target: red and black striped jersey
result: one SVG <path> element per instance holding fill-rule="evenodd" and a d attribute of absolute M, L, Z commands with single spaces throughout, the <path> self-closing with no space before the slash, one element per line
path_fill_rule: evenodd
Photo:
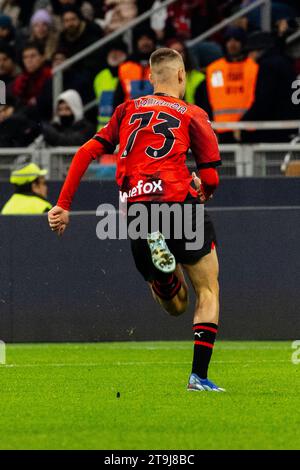
<path fill-rule="evenodd" d="M 179 99 L 163 95 L 150 95 L 124 103 L 117 108 L 109 124 L 94 137 L 111 151 L 119 144 L 116 179 L 121 193 L 121 197 L 128 197 L 129 201 L 155 200 L 164 201 L 183 201 L 190 190 L 191 177 L 186 164 L 187 152 L 191 148 L 198 168 L 213 167 L 220 164 L 220 158 L 217 140 L 206 113 L 196 105 L 189 105 Z"/>
<path fill-rule="evenodd" d="M 130 202 L 151 200 L 164 201 L 183 201 L 189 192 L 196 196 L 196 192 L 191 186 L 192 179 L 186 164 L 187 153 L 191 148 L 198 169 L 216 167 L 221 163 L 217 140 L 207 115 L 201 108 L 165 94 L 155 94 L 128 101 L 117 107 L 109 123 L 103 128 L 88 142 L 80 149 L 81 159 L 77 158 L 77 167 L 70 171 L 58 202 L 61 207 L 68 209 L 72 199 L 89 159 L 96 158 L 105 153 L 113 153 L 118 145 L 116 180 L 120 190 L 121 199 L 127 198 Z"/>

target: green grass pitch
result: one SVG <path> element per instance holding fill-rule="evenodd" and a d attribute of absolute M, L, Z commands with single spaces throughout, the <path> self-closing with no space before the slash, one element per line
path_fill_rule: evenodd
<path fill-rule="evenodd" d="M 293 351 L 289 342 L 226 342 L 219 341 L 216 345 L 209 377 L 227 389 L 226 393 L 186 392 L 186 384 L 190 370 L 193 342 L 168 342 L 19 345 L 7 345 L 7 365 L 0 365 L 0 449 L 81 449 L 134 450 L 245 449 L 300 449 L 300 365 L 295 365 L 290 361 Z"/>

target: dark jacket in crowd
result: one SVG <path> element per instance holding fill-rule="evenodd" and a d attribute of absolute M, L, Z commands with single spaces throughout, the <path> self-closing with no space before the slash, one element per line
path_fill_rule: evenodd
<path fill-rule="evenodd" d="M 26 147 L 32 143 L 40 134 L 40 127 L 33 121 L 22 111 L 18 111 L 9 118 L 0 124 L 0 148 L 6 147 L 11 148 L 22 147 Z"/>
<path fill-rule="evenodd" d="M 255 100 L 251 108 L 245 114 L 242 119 L 244 121 L 255 121 L 282 120 L 299 119 L 299 108 L 292 103 L 292 83 L 296 78 L 294 67 L 292 61 L 277 48 L 273 47 L 263 53 L 261 57 L 258 61 L 259 67 L 255 96 Z M 243 141 L 255 142 L 260 141 L 283 141 L 290 140 L 291 131 L 277 131 L 260 131 L 247 133 L 243 133 Z"/>
<path fill-rule="evenodd" d="M 80 35 L 75 39 L 69 38 L 67 34 L 63 31 L 60 36 L 59 41 L 59 49 L 67 50 L 70 57 L 85 49 L 87 47 L 101 38 L 103 34 L 101 28 L 95 23 L 84 21 L 82 24 L 82 31 Z M 99 51 L 89 55 L 73 66 L 79 70 L 85 68 L 91 71 L 91 74 L 93 77 L 99 68 L 99 63 L 101 63 L 101 57 Z"/>
<path fill-rule="evenodd" d="M 51 146 L 81 146 L 95 134 L 95 127 L 90 122 L 85 119 L 76 122 L 69 126 L 64 125 L 59 123 L 47 124 L 48 123 L 43 124 L 43 133 L 46 143 Z"/>

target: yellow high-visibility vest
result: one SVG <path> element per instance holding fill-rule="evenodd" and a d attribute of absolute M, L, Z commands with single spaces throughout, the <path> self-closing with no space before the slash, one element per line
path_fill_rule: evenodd
<path fill-rule="evenodd" d="M 108 68 L 107 68 L 98 73 L 94 81 L 94 91 L 98 101 L 98 110 L 99 108 L 98 117 L 98 130 L 102 129 L 109 121 L 112 115 L 113 111 L 113 103 L 114 93 L 117 87 L 119 79 L 118 77 L 114 77 L 111 72 Z"/>
<path fill-rule="evenodd" d="M 36 195 L 28 195 L 16 193 L 11 196 L 11 197 L 7 202 L 2 209 L 1 214 L 4 215 L 27 215 L 42 214 L 46 212 L 52 208 L 52 205 L 47 201 L 40 197 Z"/>
<path fill-rule="evenodd" d="M 186 89 L 184 99 L 187 103 L 194 104 L 195 104 L 195 97 L 196 91 L 198 87 L 205 79 L 205 75 L 201 72 L 197 70 L 193 69 L 195 70 L 188 71 L 186 75 Z"/>

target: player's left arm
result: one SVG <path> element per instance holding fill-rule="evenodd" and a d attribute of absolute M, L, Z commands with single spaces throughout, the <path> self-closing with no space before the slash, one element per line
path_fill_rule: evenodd
<path fill-rule="evenodd" d="M 106 153 L 113 153 L 119 141 L 119 128 L 122 117 L 123 109 L 121 104 L 116 110 L 108 124 L 91 139 L 87 142 L 78 150 L 73 159 L 65 181 L 61 191 L 56 205 L 48 212 L 48 219 L 51 230 L 56 232 L 61 236 L 69 222 L 69 213 L 73 199 L 82 178 L 92 160 L 97 158 Z"/>
<path fill-rule="evenodd" d="M 208 117 L 207 113 L 200 108 L 193 106 L 193 114 L 189 124 L 190 147 L 194 156 L 199 174 L 197 176 L 194 172 L 193 177 L 201 202 L 205 202 L 211 198 L 219 183 L 219 176 L 216 167 L 221 165 L 221 160 L 218 146 L 218 142 Z"/>

